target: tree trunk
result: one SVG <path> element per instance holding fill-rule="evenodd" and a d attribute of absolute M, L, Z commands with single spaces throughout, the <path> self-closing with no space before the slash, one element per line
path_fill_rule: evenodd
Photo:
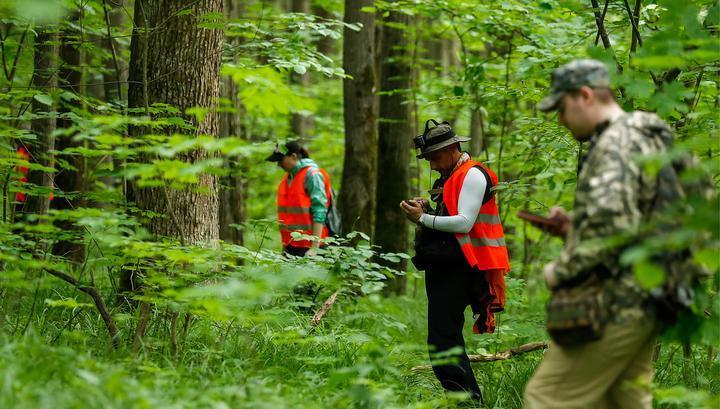
<path fill-rule="evenodd" d="M 304 115 L 296 112 L 291 114 L 290 122 L 291 128 L 291 132 L 294 138 L 307 139 L 310 135 L 311 137 L 314 126 L 314 117 L 311 115 Z M 310 77 L 308 73 L 303 74 L 299 74 L 294 71 L 290 73 L 290 82 L 301 88 L 303 92 L 307 92 L 307 88 L 310 83 Z M 291 5 L 291 11 L 294 13 L 299 13 L 310 14 L 310 4 L 309 0 L 292 0 Z"/>
<path fill-rule="evenodd" d="M 471 138 L 470 147 L 470 152 L 472 157 L 477 158 L 485 148 L 484 139 L 485 130 L 484 129 L 484 124 L 481 111 L 478 109 L 471 109 L 470 122 L 470 133 L 469 137 Z"/>
<path fill-rule="evenodd" d="M 408 224 L 399 211 L 398 206 L 401 201 L 409 197 L 409 174 L 410 140 L 412 136 L 411 105 L 409 99 L 412 73 L 409 58 L 408 41 L 405 33 L 398 25 L 407 27 L 409 23 L 409 16 L 392 10 L 384 21 L 389 24 L 382 26 L 383 36 L 380 55 L 380 88 L 382 93 L 380 99 L 377 190 L 376 198 L 377 206 L 375 226 L 375 244 L 380 245 L 382 252 L 407 252 L 408 242 Z M 388 290 L 400 294 L 405 294 L 406 276 L 397 276 L 388 286 Z M 394 263 L 393 267 L 403 271 L 406 267 L 407 261 L 403 258 L 399 265 Z"/>
<path fill-rule="evenodd" d="M 218 120 L 213 108 L 219 95 L 219 70 L 223 33 L 221 29 L 204 29 L 197 27 L 199 17 L 209 13 L 223 13 L 223 0 L 174 0 L 136 0 L 135 5 L 135 24 L 131 45 L 131 56 L 128 101 L 129 107 L 147 107 L 154 103 L 166 103 L 178 108 L 182 112 L 191 107 L 201 107 L 209 110 L 203 122 L 199 122 L 193 117 L 184 117 L 196 127 L 192 130 L 167 128 L 167 132 L 197 135 L 218 135 Z M 155 211 L 167 217 L 148 220 L 146 225 L 153 234 L 175 238 L 190 244 L 213 241 L 219 238 L 218 203 L 218 181 L 216 176 L 204 174 L 199 177 L 197 189 L 175 190 L 164 187 L 151 188 L 135 186 L 133 190 L 139 209 Z M 192 163 L 209 157 L 207 152 L 198 150 L 177 155 L 177 159 Z M 179 13 L 185 9 L 191 10 L 190 14 Z"/>
<path fill-rule="evenodd" d="M 81 54 L 78 42 L 79 33 L 73 28 L 79 21 L 80 13 L 75 11 L 67 18 L 74 24 L 67 24 L 65 30 L 61 35 L 60 54 L 61 66 L 59 71 L 58 86 L 68 92 L 79 94 L 82 80 Z M 68 210 L 83 206 L 83 200 L 81 195 L 84 190 L 85 158 L 77 155 L 68 156 L 64 155 L 61 157 L 76 169 L 59 169 L 55 176 L 54 180 L 57 191 L 68 196 L 56 196 L 52 203 L 53 208 L 60 210 Z M 78 236 L 76 240 L 58 241 L 53 248 L 53 254 L 65 256 L 76 262 L 83 261 L 85 250 L 84 245 Z M 73 135 L 66 135 L 56 139 L 55 144 L 57 151 L 78 147 L 79 143 L 72 140 Z M 57 128 L 68 128 L 73 125 L 72 120 L 58 117 L 57 122 Z M 57 224 L 64 230 L 77 230 L 77 226 L 64 221 Z M 61 104 L 58 108 L 59 113 L 70 112 L 69 107 Z M 65 105 L 78 104 L 74 102 L 64 102 Z"/>
<path fill-rule="evenodd" d="M 43 93 L 50 94 L 57 85 L 57 78 L 55 70 L 57 66 L 58 52 L 58 37 L 56 29 L 52 27 L 39 27 L 37 36 L 35 40 L 33 86 L 44 90 Z M 52 166 L 53 162 L 54 138 L 52 134 L 56 128 L 56 120 L 53 116 L 48 118 L 36 118 L 31 121 L 31 132 L 36 135 L 37 139 L 29 148 L 34 162 L 47 167 Z M 49 193 L 43 193 L 36 195 L 29 195 L 25 204 L 24 212 L 38 214 L 47 214 L 50 204 Z M 27 180 L 32 184 L 50 189 L 52 185 L 52 177 L 50 173 L 38 170 L 30 170 Z M 48 106 L 34 99 L 32 103 L 32 110 L 33 114 L 53 111 L 53 105 Z"/>
<path fill-rule="evenodd" d="M 373 7 L 373 0 L 346 0 L 344 21 L 348 23 L 361 23 L 363 27 L 359 32 L 345 28 L 343 42 L 343 69 L 352 77 L 343 79 L 343 87 L 345 142 L 344 168 L 342 178 L 342 190 L 339 202 L 345 228 L 348 232 L 354 230 L 361 231 L 372 236 L 374 223 L 377 140 L 375 92 L 374 51 L 374 13 L 361 11 L 361 7 Z"/>
<path fill-rule="evenodd" d="M 239 165 L 232 162 L 228 164 L 230 174 L 222 178 L 220 188 L 219 206 L 220 238 L 226 242 L 243 245 L 244 241 L 243 231 L 230 225 L 242 225 L 247 220 L 247 204 L 248 182 Z M 227 75 L 221 81 L 221 89 L 222 97 L 232 101 L 233 112 L 220 112 L 220 137 L 232 136 L 246 138 L 246 133 L 242 123 L 242 118 L 244 114 L 244 108 L 238 96 L 238 85 Z M 241 18 L 243 13 L 242 2 L 237 0 L 225 0 L 226 16 L 231 19 Z M 237 41 L 240 39 L 234 38 L 229 41 Z"/>
<path fill-rule="evenodd" d="M 325 36 L 317 40 L 317 48 L 319 52 L 327 56 L 335 52 L 335 40 L 329 36 Z M 336 17 L 322 5 L 313 5 L 312 10 L 313 14 L 319 17 L 324 20 L 327 19 L 333 19 Z"/>
<path fill-rule="evenodd" d="M 219 212 L 219 221 L 220 225 L 219 238 L 226 242 L 240 245 L 244 245 L 244 239 L 243 230 L 237 228 L 231 225 L 242 225 L 247 219 L 247 207 L 248 179 L 243 175 L 238 173 L 237 168 L 231 169 L 232 174 L 224 178 L 220 187 Z"/>
<path fill-rule="evenodd" d="M 117 35 L 112 30 L 122 27 L 125 23 L 125 13 L 123 9 L 125 0 L 108 0 L 104 2 L 107 6 L 106 33 L 103 44 L 110 54 L 111 57 L 105 61 L 105 71 L 103 74 L 103 84 L 105 92 L 105 97 L 108 102 L 124 100 L 123 96 L 122 85 L 127 82 L 127 64 L 122 58 L 124 47 L 117 41 L 113 38 L 108 38 L 107 34 L 108 30 L 112 36 Z"/>

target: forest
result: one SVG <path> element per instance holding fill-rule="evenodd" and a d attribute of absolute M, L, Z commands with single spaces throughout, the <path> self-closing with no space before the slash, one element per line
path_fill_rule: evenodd
<path fill-rule="evenodd" d="M 429 119 L 448 122 L 458 134 L 472 139 L 461 147 L 498 174 L 494 192 L 510 260 L 504 312 L 497 313 L 494 333 L 473 334 L 471 309 L 465 311 L 465 346 L 487 408 L 523 408 L 523 390 L 543 358 L 549 341 L 544 322 L 549 294 L 542 267 L 559 256 L 564 244 L 516 215 L 521 209 L 544 215 L 554 206 L 573 209 L 579 162 L 588 149 L 560 124 L 557 113 L 542 113 L 537 104 L 550 92 L 552 71 L 578 57 L 603 61 L 622 109 L 654 112 L 672 127 L 676 146 L 666 154 L 638 159 L 644 169 L 654 173 L 681 154 L 692 154 L 716 188 L 720 185 L 720 1 L 710 0 L 5 0 L 0 3 L 0 197 L 0 408 L 470 408 L 463 394 L 445 393 L 429 366 L 426 279 L 411 261 L 416 228 L 398 206 L 404 199 L 426 197 L 438 175 L 416 152 L 413 143 Z M 653 348 L 653 408 L 720 408 L 720 201 L 708 200 L 689 197 L 686 210 L 675 215 L 676 229 L 628 245 L 619 260 L 646 290 L 662 285 L 666 276 L 652 255 L 667 248 L 692 248 L 692 261 L 710 273 L 697 286 L 691 314 L 664 330 Z M 265 158 L 294 139 L 302 141 L 314 162 L 328 173 L 343 228 L 315 253 L 298 258 L 284 255 L 277 192 L 285 171 Z"/>

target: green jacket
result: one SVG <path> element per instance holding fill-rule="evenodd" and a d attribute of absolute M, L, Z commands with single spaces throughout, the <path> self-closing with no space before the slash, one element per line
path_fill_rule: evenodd
<path fill-rule="evenodd" d="M 311 211 L 313 222 L 325 223 L 326 219 L 328 198 L 326 193 L 325 186 L 324 177 L 321 172 L 314 172 L 310 169 L 305 179 L 305 190 L 311 199 Z M 318 169 L 318 165 L 311 159 L 307 158 L 302 158 L 295 167 L 288 172 L 288 183 L 290 183 L 296 174 L 301 170 L 307 167 Z"/>

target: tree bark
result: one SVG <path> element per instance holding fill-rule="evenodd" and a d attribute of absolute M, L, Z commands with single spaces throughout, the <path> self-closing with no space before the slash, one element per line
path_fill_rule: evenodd
<path fill-rule="evenodd" d="M 317 40 L 317 48 L 319 52 L 327 56 L 335 52 L 335 41 L 332 37 L 326 36 Z M 321 5 L 312 5 L 312 13 L 324 20 L 329 19 L 334 19 L 335 17 L 331 12 Z"/>
<path fill-rule="evenodd" d="M 362 29 L 358 32 L 345 27 L 343 43 L 343 67 L 345 72 L 352 77 L 343 79 L 344 120 L 345 128 L 345 145 L 344 168 L 342 178 L 342 190 L 339 202 L 345 228 L 348 231 L 358 230 L 372 236 L 374 223 L 377 150 L 377 132 L 376 123 L 377 113 L 375 100 L 374 41 L 374 14 L 361 11 L 361 7 L 373 7 L 373 0 L 346 0 L 344 21 L 348 23 L 362 23 Z"/>
<path fill-rule="evenodd" d="M 314 126 L 314 117 L 311 115 L 304 115 L 296 112 L 291 114 L 290 122 L 291 128 L 291 132 L 294 138 L 307 139 L 310 135 L 311 137 Z M 305 93 L 310 83 L 310 77 L 308 73 L 300 74 L 293 71 L 290 74 L 290 83 L 295 85 L 302 89 Z M 294 13 L 299 13 L 310 14 L 310 4 L 309 0 L 292 0 L 291 5 L 291 11 Z"/>
<path fill-rule="evenodd" d="M 385 22 L 389 24 L 382 26 L 383 38 L 380 55 L 380 102 L 378 154 L 378 169 L 376 199 L 377 206 L 375 225 L 375 243 L 381 247 L 381 251 L 394 253 L 407 252 L 408 242 L 408 225 L 405 217 L 401 216 L 398 207 L 399 203 L 409 197 L 409 179 L 410 139 L 412 135 L 411 105 L 409 100 L 412 70 L 409 63 L 408 42 L 405 32 L 396 25 L 409 26 L 409 16 L 391 10 Z M 403 275 L 388 283 L 388 290 L 398 294 L 405 294 L 407 277 Z M 405 270 L 407 262 L 402 258 L 400 263 L 391 266 L 399 270 Z"/>
<path fill-rule="evenodd" d="M 612 49 L 611 44 L 606 30 L 604 24 L 604 14 L 601 14 L 600 8 L 599 4 L 597 0 L 591 0 L 593 12 L 598 29 L 598 33 L 603 43 L 604 49 Z"/>
<path fill-rule="evenodd" d="M 37 29 L 38 34 L 35 40 L 33 86 L 44 89 L 50 94 L 57 85 L 57 78 L 58 40 L 57 29 L 53 27 L 41 27 Z M 33 118 L 31 125 L 31 132 L 36 135 L 37 139 L 29 148 L 35 163 L 48 167 L 53 166 L 53 156 L 51 152 L 54 148 L 54 138 L 53 133 L 56 128 L 56 120 L 53 116 L 46 118 Z M 49 192 L 28 196 L 25 205 L 24 211 L 28 213 L 41 214 L 47 214 L 50 204 Z M 48 172 L 37 170 L 29 170 L 28 183 L 50 189 L 52 188 L 52 175 Z M 31 106 L 33 114 L 47 113 L 53 111 L 53 105 L 48 106 L 34 99 Z"/>
<path fill-rule="evenodd" d="M 624 4 L 630 20 L 632 29 L 631 34 L 631 44 L 630 53 L 633 54 L 636 52 L 638 45 L 642 46 L 642 40 L 640 36 L 639 29 L 639 14 L 641 6 L 641 0 L 636 0 L 635 7 L 635 11 L 633 12 L 630 7 L 628 0 L 624 0 Z"/>
<path fill-rule="evenodd" d="M 123 95 L 123 84 L 127 82 L 127 64 L 121 57 L 123 51 L 123 47 L 118 41 L 113 38 L 108 38 L 113 36 L 112 30 L 122 27 L 125 23 L 125 14 L 123 9 L 125 0 L 108 0 L 103 2 L 107 5 L 106 18 L 106 30 L 107 34 L 103 41 L 104 47 L 110 52 L 111 58 L 105 61 L 105 71 L 103 74 L 103 82 L 105 97 L 108 102 L 124 100 Z"/>
<path fill-rule="evenodd" d="M 72 24 L 67 24 L 65 29 L 61 35 L 60 54 L 61 66 L 59 72 L 58 87 L 72 93 L 79 94 L 82 80 L 81 61 L 81 54 L 78 42 L 79 33 L 72 27 L 78 23 L 81 14 L 76 10 L 68 18 Z M 56 195 L 52 203 L 53 208 L 60 210 L 67 210 L 83 206 L 83 200 L 81 195 L 85 190 L 84 176 L 85 172 L 85 158 L 75 154 L 71 156 L 61 156 L 75 169 L 59 169 L 54 178 L 55 186 L 63 196 Z M 53 254 L 64 256 L 78 263 L 83 260 L 85 251 L 84 244 L 77 238 L 57 242 L 53 248 Z M 56 150 L 60 152 L 66 149 L 78 147 L 79 143 L 72 140 L 72 135 L 65 135 L 55 140 Z M 70 128 L 73 124 L 70 119 L 57 117 L 57 128 Z M 61 222 L 57 224 L 64 230 L 77 230 L 77 227 L 70 222 Z M 59 113 L 69 112 L 71 108 L 67 105 L 78 104 L 74 102 L 65 102 L 58 107 Z"/>
<path fill-rule="evenodd" d="M 230 225 L 242 225 L 247 220 L 247 205 L 248 181 L 240 164 L 229 161 L 228 166 L 230 174 L 221 179 L 219 203 L 219 234 L 221 239 L 227 242 L 242 245 L 244 241 L 243 231 Z M 238 96 L 239 86 L 227 75 L 221 79 L 221 91 L 222 97 L 231 101 L 232 112 L 223 112 L 219 114 L 220 126 L 219 137 L 237 137 L 246 138 L 246 132 L 243 125 L 244 107 Z M 224 0 L 226 16 L 231 19 L 241 18 L 243 14 L 242 1 L 234 0 Z M 230 40 L 239 42 L 238 37 Z"/>
<path fill-rule="evenodd" d="M 199 17 L 209 13 L 223 13 L 223 0 L 178 1 L 164 0 L 153 1 L 137 0 L 135 4 L 135 24 L 131 45 L 130 82 L 128 94 L 128 107 L 147 107 L 154 103 L 167 103 L 183 111 L 192 107 L 201 107 L 209 110 L 203 122 L 199 122 L 193 117 L 185 116 L 186 120 L 194 125 L 194 130 L 178 129 L 165 129 L 169 133 L 183 133 L 193 135 L 218 135 L 217 116 L 213 109 L 219 94 L 219 70 L 223 33 L 221 29 L 205 29 L 197 27 Z M 143 210 L 149 210 L 168 216 L 145 221 L 152 234 L 176 238 L 186 243 L 192 244 L 213 241 L 219 238 L 218 203 L 218 181 L 216 175 L 202 174 L 195 189 L 175 190 L 165 187 L 151 188 L 135 186 L 133 190 L 138 207 Z M 177 159 L 192 163 L 209 157 L 207 152 L 198 150 L 179 154 Z M 179 13 L 186 9 L 192 10 L 190 14 Z"/>
<path fill-rule="evenodd" d="M 484 138 L 485 134 L 484 123 L 480 109 L 471 109 L 470 116 L 470 133 L 469 137 L 471 138 L 470 147 L 470 152 L 472 157 L 477 158 L 482 153 L 485 148 L 485 143 Z"/>

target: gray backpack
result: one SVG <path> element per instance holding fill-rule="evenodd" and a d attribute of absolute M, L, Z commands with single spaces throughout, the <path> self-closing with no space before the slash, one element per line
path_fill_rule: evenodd
<path fill-rule="evenodd" d="M 329 231 L 329 235 L 335 237 L 339 237 L 342 233 L 342 222 L 340 213 L 336 205 L 336 195 L 335 191 L 331 186 L 331 194 L 329 199 L 330 203 L 328 208 L 326 220 L 325 225 Z"/>
<path fill-rule="evenodd" d="M 340 213 L 336 205 L 336 193 L 332 186 L 330 188 L 330 197 L 328 197 L 329 203 L 325 222 L 325 226 L 328 230 L 329 236 L 334 237 L 339 237 L 342 233 L 342 222 Z M 320 171 L 318 168 L 313 168 L 312 173 Z"/>

